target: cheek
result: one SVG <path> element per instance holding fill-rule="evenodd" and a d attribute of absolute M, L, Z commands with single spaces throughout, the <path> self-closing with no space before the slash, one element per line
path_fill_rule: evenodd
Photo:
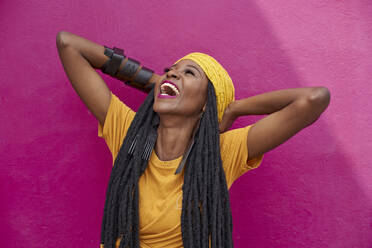
<path fill-rule="evenodd" d="M 191 82 L 193 83 L 187 86 L 190 86 L 186 88 L 185 91 L 185 92 L 190 94 L 194 96 L 199 98 L 203 98 L 204 95 L 206 95 L 207 88 L 203 85 L 203 83 L 199 81 L 194 81 L 196 82 Z"/>
<path fill-rule="evenodd" d="M 188 91 L 187 92 L 184 97 L 185 102 L 187 102 L 188 107 L 192 108 L 193 109 L 201 109 L 204 105 L 206 101 L 206 92 L 203 91 L 207 91 L 199 87 Z"/>

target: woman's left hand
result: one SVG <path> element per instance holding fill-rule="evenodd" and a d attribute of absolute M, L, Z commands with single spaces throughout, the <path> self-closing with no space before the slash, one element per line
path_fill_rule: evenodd
<path fill-rule="evenodd" d="M 228 130 L 236 119 L 238 118 L 238 116 L 234 111 L 234 105 L 238 102 L 236 101 L 232 101 L 225 110 L 221 121 L 219 124 L 219 132 L 222 133 Z"/>

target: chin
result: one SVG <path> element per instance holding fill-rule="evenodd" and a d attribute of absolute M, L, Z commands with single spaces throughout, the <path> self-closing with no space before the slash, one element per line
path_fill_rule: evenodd
<path fill-rule="evenodd" d="M 174 109 L 174 105 L 172 106 L 169 105 L 171 104 L 164 104 L 154 103 L 153 108 L 154 112 L 155 112 L 160 115 L 161 114 L 171 114 L 176 112 L 175 107 Z"/>

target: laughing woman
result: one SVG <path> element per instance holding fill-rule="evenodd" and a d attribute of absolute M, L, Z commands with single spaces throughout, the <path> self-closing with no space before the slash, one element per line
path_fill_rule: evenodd
<path fill-rule="evenodd" d="M 228 191 L 234 181 L 250 169 L 257 168 L 262 162 L 264 153 L 282 144 L 301 130 L 316 121 L 329 104 L 330 94 L 326 87 L 309 87 L 278 90 L 238 100 L 234 99 L 234 87 L 231 79 L 225 69 L 211 56 L 198 52 L 188 54 L 174 63 L 160 75 L 145 67 L 141 66 L 139 62 L 124 55 L 123 50 L 100 45 L 84 38 L 62 30 L 57 35 L 57 48 L 65 71 L 75 91 L 98 121 L 98 136 L 104 138 L 112 154 L 113 166 L 107 190 L 101 230 L 101 247 L 109 248 L 120 247 L 162 248 L 167 247 L 213 247 L 233 247 L 232 228 L 232 218 Z M 149 93 L 136 113 L 112 93 L 95 69 L 118 79 L 131 86 Z M 227 131 L 240 115 L 269 115 L 251 125 Z"/>

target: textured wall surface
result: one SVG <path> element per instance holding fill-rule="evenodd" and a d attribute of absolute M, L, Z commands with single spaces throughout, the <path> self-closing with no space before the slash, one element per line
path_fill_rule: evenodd
<path fill-rule="evenodd" d="M 372 248 L 372 140 L 370 124 L 372 120 L 371 102 L 372 50 L 372 8 L 369 0 L 343 1 L 339 0 L 217 1 L 95 1 L 0 1 L 0 117 L 0 190 L 1 194 L 0 215 L 0 248 L 61 247 L 98 247 L 105 192 L 111 168 L 111 155 L 103 139 L 97 138 L 97 122 L 72 88 L 59 60 L 56 47 L 56 34 L 63 29 L 104 45 L 123 47 L 127 55 L 158 72 L 188 52 L 199 51 L 212 55 L 226 68 L 234 82 L 238 99 L 278 89 L 313 86 L 325 86 L 331 91 L 331 103 L 321 117 L 312 125 L 304 129 L 280 146 L 266 153 L 262 166 L 245 174 L 235 182 L 230 191 L 234 223 L 234 247 L 274 248 L 278 247 L 353 248 Z M 127 87 L 119 81 L 99 72 L 112 91 L 135 111 L 146 95 Z M 234 128 L 250 124 L 266 116 L 245 116 L 236 121 Z"/>

